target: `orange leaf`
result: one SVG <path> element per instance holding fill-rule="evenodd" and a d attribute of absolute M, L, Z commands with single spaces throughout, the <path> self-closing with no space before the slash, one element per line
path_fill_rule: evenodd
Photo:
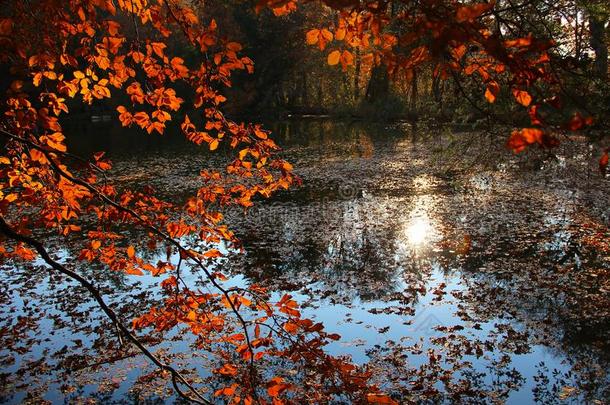
<path fill-rule="evenodd" d="M 319 36 L 320 31 L 318 29 L 314 29 L 309 31 L 308 31 L 306 35 L 306 40 L 307 44 L 312 45 L 316 44 L 318 42 Z"/>
<path fill-rule="evenodd" d="M 348 66 L 353 65 L 354 57 L 351 52 L 350 52 L 346 50 L 342 52 L 340 60 L 342 65 L 344 71 Z"/>
<path fill-rule="evenodd" d="M 129 267 L 125 269 L 126 274 L 138 276 L 142 276 L 143 274 L 144 273 L 140 270 L 134 267 Z"/>
<path fill-rule="evenodd" d="M 46 136 L 41 137 L 41 141 L 44 140 L 48 146 L 52 148 L 61 152 L 65 152 L 67 151 L 67 147 L 65 146 L 63 142 L 65 138 L 64 135 L 59 132 L 56 132 L 56 133 Z"/>
<path fill-rule="evenodd" d="M 133 115 L 123 106 L 118 106 L 117 109 L 120 115 L 119 114 L 119 119 L 121 122 L 122 126 L 130 126 L 133 121 Z"/>
<path fill-rule="evenodd" d="M 532 43 L 532 38 L 530 37 L 526 37 L 522 38 L 519 38 L 511 40 L 508 40 L 504 41 L 504 46 L 507 47 L 527 47 L 531 45 Z"/>
<path fill-rule="evenodd" d="M 255 134 L 258 138 L 263 139 L 267 139 L 268 137 L 267 132 L 264 131 L 258 128 L 257 127 L 254 131 Z"/>
<path fill-rule="evenodd" d="M 135 255 L 135 251 L 134 247 L 130 245 L 127 249 L 126 253 L 129 258 L 133 258 Z"/>
<path fill-rule="evenodd" d="M 328 64 L 332 66 L 337 65 L 341 59 L 341 52 L 337 50 L 332 52 L 328 55 Z"/>
<path fill-rule="evenodd" d="M 169 120 L 171 120 L 171 116 L 168 112 L 161 110 L 160 110 L 153 111 L 152 116 L 152 117 L 156 119 L 160 122 L 165 122 Z"/>
<path fill-rule="evenodd" d="M 110 35 L 115 36 L 119 33 L 119 30 L 121 26 L 118 22 L 112 21 L 108 21 L 106 22 L 108 31 Z"/>
<path fill-rule="evenodd" d="M 276 397 L 278 396 L 284 391 L 290 387 L 290 385 L 284 382 L 283 378 L 279 377 L 273 377 L 267 384 L 267 391 L 270 397 Z"/>
<path fill-rule="evenodd" d="M 298 330 L 298 325 L 294 323 L 290 322 L 286 322 L 283 326 L 283 329 L 289 333 L 295 335 Z"/>
<path fill-rule="evenodd" d="M 43 76 L 41 72 L 39 72 L 35 74 L 32 81 L 33 81 L 33 85 L 37 87 L 39 86 Z"/>
<path fill-rule="evenodd" d="M 153 121 L 155 122 L 151 122 L 146 128 L 146 130 L 150 135 L 153 131 L 157 131 L 159 134 L 163 134 L 165 127 L 164 123 L 157 121 Z"/>
<path fill-rule="evenodd" d="M 143 53 L 139 52 L 135 51 L 137 52 L 133 52 L 132 51 L 131 56 L 135 63 L 140 63 L 145 60 L 145 56 Z"/>
<path fill-rule="evenodd" d="M 140 127 L 144 129 L 148 126 L 150 121 L 149 117 L 147 113 L 142 111 L 135 114 L 133 117 L 135 121 Z"/>
<path fill-rule="evenodd" d="M 118 53 L 120 47 L 124 40 L 123 38 L 117 37 L 106 37 L 102 40 L 104 45 L 111 53 L 115 54 Z"/>
<path fill-rule="evenodd" d="M 213 258 L 222 257 L 222 253 L 217 249 L 212 249 L 206 252 L 205 252 L 203 256 L 207 258 Z"/>
<path fill-rule="evenodd" d="M 214 395 L 217 397 L 222 395 L 227 396 L 232 396 L 235 392 L 238 386 L 237 384 L 233 384 L 229 387 L 226 387 L 215 391 Z"/>
<path fill-rule="evenodd" d="M 194 311 L 192 310 L 187 313 L 187 319 L 192 322 L 196 322 L 197 320 L 197 313 Z"/>
<path fill-rule="evenodd" d="M 528 92 L 523 90 L 513 89 L 512 91 L 515 98 L 520 104 L 526 107 L 527 107 L 531 104 L 532 98 Z"/>
<path fill-rule="evenodd" d="M 332 41 L 334 36 L 333 37 L 333 33 L 326 29 L 323 29 L 321 32 L 322 38 L 326 40 L 327 41 Z"/>
<path fill-rule="evenodd" d="M 228 363 L 224 365 L 219 369 L 217 371 L 219 374 L 233 376 L 237 375 L 238 371 L 237 367 L 232 364 Z"/>
<path fill-rule="evenodd" d="M 493 81 L 488 83 L 485 93 L 485 96 L 489 103 L 493 103 L 496 101 L 497 95 L 499 92 L 500 88 L 497 82 Z"/>
<path fill-rule="evenodd" d="M 163 56 L 163 51 L 166 47 L 167 46 L 163 43 L 158 42 L 155 42 L 151 43 L 152 50 L 153 50 L 155 54 L 162 58 Z"/>

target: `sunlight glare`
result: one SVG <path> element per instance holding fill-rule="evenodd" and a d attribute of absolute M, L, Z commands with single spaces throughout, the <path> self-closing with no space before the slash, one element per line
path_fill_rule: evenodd
<path fill-rule="evenodd" d="M 407 229 L 407 237 L 410 244 L 415 246 L 419 246 L 426 242 L 427 238 L 428 239 L 431 228 L 430 222 L 428 218 L 422 217 L 417 217 L 412 220 Z"/>

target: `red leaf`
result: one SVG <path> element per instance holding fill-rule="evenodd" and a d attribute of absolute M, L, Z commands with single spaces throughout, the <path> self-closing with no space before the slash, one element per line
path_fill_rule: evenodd
<path fill-rule="evenodd" d="M 607 168 L 609 161 L 609 156 L 610 148 L 607 148 L 604 152 L 599 161 L 599 168 L 601 173 L 605 176 Z"/>
<path fill-rule="evenodd" d="M 388 395 L 375 393 L 370 393 L 368 394 L 367 395 L 367 401 L 368 403 L 377 404 L 398 405 L 398 402 L 395 401 L 390 397 Z"/>
<path fill-rule="evenodd" d="M 272 397 L 276 397 L 278 396 L 284 391 L 290 387 L 290 385 L 284 382 L 283 378 L 279 377 L 273 377 L 267 384 L 267 390 L 268 394 Z"/>
<path fill-rule="evenodd" d="M 578 112 L 574 114 L 574 115 L 568 123 L 567 125 L 567 129 L 574 131 L 581 129 L 586 126 L 589 126 L 593 124 L 593 118 L 591 117 L 582 117 L 582 115 Z"/>
<path fill-rule="evenodd" d="M 495 1 L 488 3 L 482 3 L 459 7 L 456 12 L 456 18 L 457 22 L 461 22 L 472 21 L 480 16 L 487 11 L 494 7 Z"/>
<path fill-rule="evenodd" d="M 534 144 L 538 144 L 543 147 L 553 147 L 559 144 L 558 140 L 554 137 L 537 128 L 525 128 L 518 131 L 513 131 L 507 143 L 507 147 L 514 151 L 512 152 L 519 153 L 527 148 L 527 146 Z"/>

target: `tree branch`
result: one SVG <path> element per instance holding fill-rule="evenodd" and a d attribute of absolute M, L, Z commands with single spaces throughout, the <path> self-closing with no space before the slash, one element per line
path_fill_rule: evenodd
<path fill-rule="evenodd" d="M 181 373 L 171 366 L 163 362 L 157 357 L 121 322 L 116 314 L 104 300 L 98 288 L 89 281 L 77 273 L 68 269 L 64 266 L 51 258 L 48 252 L 40 241 L 20 234 L 10 227 L 2 216 L 0 216 L 0 231 L 9 238 L 19 242 L 25 243 L 35 249 L 46 263 L 55 270 L 76 281 L 82 286 L 86 288 L 102 310 L 107 316 L 127 338 L 133 344 L 153 363 L 162 370 L 167 371 L 172 375 L 172 383 L 177 392 L 183 399 L 200 404 L 213 404 L 206 399 L 184 378 Z M 181 390 L 178 383 L 183 384 L 196 398 L 191 397 Z"/>

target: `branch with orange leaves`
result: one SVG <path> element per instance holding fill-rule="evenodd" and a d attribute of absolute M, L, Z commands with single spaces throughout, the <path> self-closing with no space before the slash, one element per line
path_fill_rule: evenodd
<path fill-rule="evenodd" d="M 93 185 L 69 173 L 59 164 L 57 155 L 33 141 L 20 137 L 0 129 L 1 134 L 14 141 L 38 150 L 45 155 L 52 170 L 59 176 L 73 183 L 86 188 L 97 198 L 134 218 L 136 223 L 142 225 L 150 231 L 160 236 L 180 249 L 182 259 L 192 259 L 205 274 L 212 283 L 226 298 L 225 302 L 236 316 L 241 324 L 241 328 L 248 340 L 246 346 L 249 351 L 249 371 L 252 388 L 257 387 L 256 381 L 257 375 L 254 363 L 254 348 L 249 331 L 249 325 L 256 326 L 259 322 L 246 321 L 239 312 L 239 306 L 231 294 L 235 290 L 231 288 L 226 289 L 216 280 L 216 276 L 205 266 L 202 258 L 196 253 L 182 246 L 178 241 L 166 234 L 130 208 L 124 206 L 105 194 Z M 338 371 L 338 364 L 345 365 L 341 362 L 336 363 L 334 359 L 292 337 L 289 332 L 295 332 L 301 328 L 305 333 L 318 330 L 316 325 L 309 325 L 307 320 L 289 319 L 285 325 L 280 324 L 273 313 L 271 317 L 276 327 L 275 333 L 290 342 L 301 359 L 306 361 L 312 357 L 317 358 L 316 364 L 335 364 L 337 367 L 329 367 L 327 377 L 333 374 L 346 386 L 351 386 L 350 375 Z M 267 309 L 269 313 L 274 312 L 265 300 L 258 297 L 263 309 Z M 254 403 L 258 403 L 256 389 L 251 389 L 250 393 L 254 398 Z M 369 390 L 369 386 L 366 393 L 378 393 L 375 389 Z M 335 340 L 335 335 L 323 335 Z M 251 294 L 256 295 L 256 291 L 247 290 Z M 294 354 L 294 349 L 290 350 Z"/>
<path fill-rule="evenodd" d="M 95 287 L 92 283 L 77 273 L 67 268 L 51 258 L 48 252 L 40 241 L 17 233 L 5 220 L 1 215 L 0 217 L 0 232 L 8 238 L 24 243 L 35 249 L 42 258 L 46 264 L 55 270 L 76 281 L 90 293 L 104 313 L 116 326 L 121 333 L 133 344 L 137 347 L 140 352 L 159 368 L 170 373 L 172 378 L 172 383 L 179 396 L 188 401 L 199 404 L 213 404 L 196 390 L 178 370 L 163 362 L 150 351 L 120 320 L 115 312 L 104 300 L 99 289 Z M 194 398 L 188 395 L 181 389 L 179 384 L 183 385 L 196 397 Z"/>
<path fill-rule="evenodd" d="M 74 177 L 61 168 L 51 153 L 45 148 L 31 141 L 13 134 L 1 128 L 0 133 L 11 140 L 25 144 L 33 148 L 38 150 L 45 155 L 51 167 L 58 175 L 71 182 L 85 188 L 105 203 L 129 215 L 138 221 L 144 228 L 160 237 L 167 242 L 177 248 L 179 252 L 195 262 L 198 268 L 204 272 L 207 278 L 215 288 L 219 290 L 226 299 L 232 311 L 235 315 L 242 327 L 249 351 L 253 354 L 253 349 L 250 336 L 247 327 L 247 323 L 235 305 L 227 290 L 219 284 L 215 277 L 206 267 L 201 259 L 191 250 L 185 247 L 178 241 L 153 225 L 149 223 L 136 212 L 129 208 L 124 206 L 108 196 L 100 190 L 84 180 Z M 253 380 L 254 378 L 254 361 L 253 356 L 250 356 L 250 367 Z"/>

